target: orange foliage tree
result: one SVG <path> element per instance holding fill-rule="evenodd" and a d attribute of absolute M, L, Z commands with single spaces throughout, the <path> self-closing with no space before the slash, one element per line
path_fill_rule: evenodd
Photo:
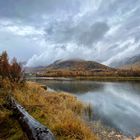
<path fill-rule="evenodd" d="M 14 84 L 18 84 L 26 82 L 25 81 L 24 75 L 24 71 L 21 64 L 17 62 L 16 58 L 13 58 L 12 62 L 10 64 L 9 62 L 8 55 L 6 51 L 4 51 L 0 56 L 0 76 L 2 80 L 7 79 L 14 85 Z"/>

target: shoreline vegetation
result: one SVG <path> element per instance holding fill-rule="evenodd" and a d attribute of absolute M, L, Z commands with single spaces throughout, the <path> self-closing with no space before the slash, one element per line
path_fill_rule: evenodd
<path fill-rule="evenodd" d="M 84 116 L 89 114 L 91 113 L 91 109 L 90 105 L 85 104 L 80 101 L 74 96 L 68 93 L 62 92 L 51 92 L 46 90 L 41 87 L 43 86 L 39 84 L 34 82 L 27 82 L 27 84 L 23 87 L 16 88 L 12 93 L 12 96 L 30 113 L 33 117 L 46 126 L 50 129 L 58 140 L 103 140 L 101 139 L 108 140 L 119 140 L 126 139 L 131 140 L 131 138 L 129 138 L 120 133 L 113 129 L 105 126 L 100 122 L 98 121 L 92 122 L 88 122 L 86 118 Z M 19 140 L 19 139 L 24 140 L 28 140 L 26 134 L 22 131 L 21 127 L 14 117 L 14 113 L 4 108 L 6 101 L 5 97 L 3 96 L 3 100 L 1 100 L 1 107 L 4 107 L 3 108 L 0 112 L 1 120 L 1 125 L 0 125 L 3 130 L 0 134 L 0 138 L 2 139 Z M 2 94 L 1 95 L 5 95 L 5 92 Z M 9 131 L 8 135 L 7 131 Z"/>
<path fill-rule="evenodd" d="M 98 140 L 97 136 L 93 133 L 91 129 L 82 118 L 84 112 L 88 112 L 90 110 L 89 106 L 82 103 L 75 97 L 67 93 L 62 92 L 58 93 L 50 92 L 41 88 L 41 86 L 36 83 L 28 82 L 27 83 L 24 87 L 15 88 L 12 92 L 12 95 L 33 117 L 46 126 L 50 129 L 58 140 L 79 140 Z M 20 139 L 26 140 L 27 138 L 22 130 L 20 126 L 14 117 L 14 112 L 12 112 L 8 110 L 4 107 L 7 103 L 5 94 L 8 89 L 4 89 L 3 92 L 1 90 L 1 95 L 3 98 L 3 100 L 1 100 L 0 105 L 2 109 L 0 112 L 1 119 L 0 126 L 2 132 L 0 132 L 0 138 L 3 139 L 19 140 Z M 12 127 L 12 132 L 8 129 Z"/>
<path fill-rule="evenodd" d="M 83 80 L 87 81 L 85 80 L 92 81 L 99 81 L 103 82 L 101 81 L 110 82 L 114 82 L 121 81 L 119 82 L 124 81 L 135 81 L 139 82 L 140 81 L 140 77 L 102 77 L 104 76 L 100 77 L 102 76 L 98 77 L 92 77 L 94 76 L 88 77 L 82 77 L 84 76 L 78 77 L 80 76 L 74 77 L 58 77 L 60 76 L 56 77 L 52 77 L 38 76 L 34 75 L 34 74 L 29 76 L 29 75 L 26 74 L 26 80 L 49 80 L 64 81 L 82 81 L 80 80 L 85 81 Z"/>
<path fill-rule="evenodd" d="M 66 81 L 73 81 L 78 80 L 76 81 L 80 80 L 84 80 L 99 81 L 140 81 L 140 77 L 102 77 L 104 76 L 100 77 L 91 77 L 93 76 L 89 77 L 77 77 L 79 76 L 75 77 L 58 77 L 60 76 L 56 77 L 52 77 L 38 76 L 26 76 L 26 79 L 29 80 L 51 80 Z"/>
<path fill-rule="evenodd" d="M 92 133 L 91 129 L 85 122 L 82 118 L 84 112 L 89 110 L 89 106 L 83 104 L 75 97 L 67 93 L 61 92 L 58 93 L 52 92 L 47 91 L 40 87 L 41 86 L 35 83 L 29 82 L 26 88 L 22 90 L 16 90 L 13 95 L 15 99 L 23 105 L 34 118 L 38 120 L 43 124 L 47 126 L 53 133 L 55 135 L 56 139 L 65 140 L 72 140 L 76 139 L 87 140 L 97 140 L 97 137 Z"/>
<path fill-rule="evenodd" d="M 56 77 L 54 78 L 61 77 L 69 78 L 82 79 L 93 79 L 91 80 L 98 79 L 125 79 L 123 80 L 128 79 L 140 79 L 140 70 L 126 70 L 114 69 L 116 70 L 106 71 L 100 70 L 103 72 L 96 72 L 95 70 L 91 71 L 87 71 L 87 73 L 84 71 L 80 72 L 79 70 L 79 74 L 77 70 L 76 71 L 70 70 L 67 71 L 67 72 L 64 70 L 58 71 L 60 70 L 56 71 L 52 70 L 52 73 L 51 71 L 47 71 L 47 70 L 42 72 L 38 71 L 34 73 L 33 71 L 33 73 L 31 72 L 31 76 L 32 74 L 35 75 L 37 77 Z M 28 76 L 30 73 L 27 73 Z"/>

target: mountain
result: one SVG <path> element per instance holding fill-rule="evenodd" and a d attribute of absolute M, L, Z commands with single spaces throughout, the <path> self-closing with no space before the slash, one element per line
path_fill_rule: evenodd
<path fill-rule="evenodd" d="M 109 67 L 94 61 L 89 61 L 78 59 L 71 59 L 69 60 L 58 60 L 56 61 L 52 64 L 46 67 L 47 69 L 52 70 L 58 70 L 62 69 L 69 70 L 83 70 L 81 71 L 87 70 L 85 71 L 94 70 L 107 70 L 111 69 L 110 70 L 112 69 Z"/>
<path fill-rule="evenodd" d="M 111 76 L 114 73 L 115 69 L 109 67 L 94 61 L 89 61 L 78 59 L 72 59 L 68 60 L 58 60 L 46 67 L 42 68 L 38 68 L 35 70 L 38 77 L 39 76 L 56 77 L 69 77 L 86 76 L 106 76 L 110 74 Z"/>
<path fill-rule="evenodd" d="M 94 61 L 89 61 L 78 59 L 72 59 L 68 60 L 58 60 L 51 64 L 45 67 L 41 67 L 31 68 L 29 73 L 32 73 L 39 77 L 117 77 L 136 76 L 140 76 L 140 73 L 137 71 L 135 72 L 131 70 L 127 70 L 115 69 L 99 63 Z M 27 73 L 28 75 L 28 72 Z"/>
<path fill-rule="evenodd" d="M 123 60 L 123 57 L 121 61 L 116 61 L 110 64 L 110 66 L 118 68 L 122 67 L 120 68 L 125 67 L 123 68 L 127 67 L 125 68 L 129 67 L 127 68 L 134 67 L 138 67 L 140 70 L 139 66 L 140 62 L 140 54 L 130 57 L 128 57 L 124 59 Z"/>
<path fill-rule="evenodd" d="M 123 64 L 123 65 L 120 66 L 120 68 L 125 69 L 129 69 L 140 70 L 140 55 L 135 55 L 137 56 L 134 56 L 130 58 L 129 58 L 126 60 L 125 61 Z"/>
<path fill-rule="evenodd" d="M 137 55 L 132 57 L 127 59 L 125 63 L 126 64 L 133 64 L 139 62 L 140 62 L 140 55 Z"/>

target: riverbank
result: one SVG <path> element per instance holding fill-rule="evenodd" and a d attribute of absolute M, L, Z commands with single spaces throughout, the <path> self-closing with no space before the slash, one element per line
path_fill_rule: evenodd
<path fill-rule="evenodd" d="M 103 140 L 134 140 L 134 138 L 132 139 L 132 137 L 129 137 L 125 136 L 120 132 L 116 131 L 116 130 L 106 126 L 104 126 L 101 122 L 95 121 L 94 122 L 89 124 L 90 127 L 92 127 L 92 129 L 97 136 L 98 136 L 100 140 L 105 139 Z M 63 82 L 63 86 L 66 88 L 70 88 L 68 87 L 67 87 Z M 82 85 L 78 88 L 83 87 Z M 56 87 L 58 86 L 56 85 L 55 85 Z M 94 105 L 93 108 L 94 110 Z M 71 96 L 73 96 L 72 94 Z"/>
<path fill-rule="evenodd" d="M 100 122 L 102 121 L 93 121 L 95 122 L 91 122 L 90 125 L 91 127 L 92 125 L 92 129 L 93 131 L 99 139 L 100 140 L 136 140 L 138 139 L 133 137 L 127 136 L 126 136 L 120 132 L 112 128 L 108 127 L 104 125 L 102 125 L 104 124 Z"/>
<path fill-rule="evenodd" d="M 86 111 L 86 113 L 90 113 L 91 107 L 82 103 L 74 96 L 67 93 L 61 92 L 52 92 L 45 90 L 39 85 L 35 83 L 31 82 L 27 82 L 29 83 L 23 88 L 18 88 L 14 90 L 13 95 L 16 100 L 25 107 L 28 112 L 36 119 L 43 124 L 50 128 L 55 135 L 58 140 L 74 140 L 78 139 L 85 140 L 98 140 L 96 139 L 103 140 L 131 140 L 133 139 L 122 135 L 122 134 L 113 129 L 105 127 L 102 123 L 97 121 L 90 123 L 86 121 L 82 118 Z M 4 109 L 2 111 L 9 114 L 7 120 L 5 115 L 4 120 L 1 126 L 1 128 L 5 131 L 1 132 L 0 138 L 7 138 L 11 139 L 11 137 L 15 139 L 13 140 L 19 139 L 23 140 L 27 140 L 27 138 L 21 128 L 17 121 L 12 117 L 12 112 L 10 112 Z M 5 132 L 10 132 L 11 135 L 9 135 Z M 6 103 L 2 103 L 4 107 L 4 105 Z M 12 123 L 8 123 L 11 122 L 11 121 L 12 118 Z M 1 115 L 2 117 L 2 113 L 1 111 Z"/>
<path fill-rule="evenodd" d="M 45 103 L 46 107 L 43 107 L 44 105 L 41 108 L 42 108 L 41 115 L 38 116 L 39 111 L 37 111 L 37 114 L 33 113 L 32 109 L 34 110 L 36 107 L 30 109 L 29 105 L 25 105 L 26 104 L 30 104 L 31 106 L 36 103 L 36 101 L 34 101 L 35 103 L 31 104 L 30 100 L 25 103 L 25 99 L 19 99 L 22 97 L 18 97 L 16 92 L 15 96 L 19 101 L 26 106 L 27 106 L 29 112 L 36 118 L 51 129 L 58 139 L 68 139 L 72 140 L 74 139 L 91 140 L 97 139 L 102 140 L 133 140 L 137 138 L 135 138 L 129 137 L 124 135 L 120 132 L 112 128 L 110 128 L 104 125 L 99 121 L 90 122 L 86 121 L 83 119 L 83 115 L 91 113 L 91 107 L 88 105 L 86 105 L 81 102 L 74 96 L 70 94 L 62 92 L 51 92 L 46 91 L 41 88 L 40 89 L 40 85 L 36 85 L 36 83 L 31 83 L 30 81 L 29 88 L 34 89 L 34 94 L 37 94 L 37 95 L 32 96 L 32 93 L 29 93 L 32 99 L 41 98 L 41 102 L 43 102 L 41 104 Z M 53 123 L 52 125 L 52 116 L 56 122 L 54 123 L 58 123 L 56 129 Z M 52 112 L 52 107 L 54 112 L 55 109 L 59 114 L 55 113 L 54 115 Z M 47 121 L 45 117 L 42 120 L 42 115 L 48 116 L 48 117 Z M 58 129 L 62 130 L 61 131 L 61 136 L 58 136 L 60 132 L 58 134 Z M 49 112 L 46 112 L 48 111 L 46 110 L 50 108 L 50 106 L 52 106 Z M 66 132 L 69 136 L 64 136 Z M 44 97 L 48 99 L 45 101 Z M 39 105 L 40 103 L 40 102 L 39 102 L 37 101 Z M 39 92 L 41 94 L 39 95 L 38 95 Z M 49 119 L 51 120 L 49 122 L 48 118 Z M 59 123 L 57 122 L 59 119 Z M 62 124 L 65 123 L 65 125 Z M 27 99 L 27 94 L 26 97 Z M 68 112 L 70 111 L 71 113 Z"/>
<path fill-rule="evenodd" d="M 29 82 L 28 83 L 25 88 L 21 89 L 16 89 L 13 94 L 14 98 L 23 106 L 24 106 L 31 115 L 40 122 L 49 128 L 53 133 L 58 140 L 74 140 L 78 139 L 85 140 L 97 140 L 96 136 L 91 129 L 82 118 L 83 114 L 88 108 L 89 107 L 83 104 L 75 97 L 66 93 L 62 92 L 51 92 L 47 91 L 40 87 L 41 86 L 35 83 Z"/>
<path fill-rule="evenodd" d="M 88 108 L 89 107 L 85 105 L 78 101 L 77 98 L 66 93 L 61 92 L 59 93 L 50 92 L 45 90 L 39 85 L 35 83 L 29 82 L 23 87 L 17 88 L 12 92 L 12 95 L 33 117 L 46 126 L 50 129 L 58 140 L 74 140 L 78 139 L 87 140 L 96 140 L 98 139 L 95 134 L 91 131 L 91 129 L 82 118 L 83 114 Z M 0 107 L 2 108 L 0 112 L 0 120 L 1 118 L 0 125 L 0 139 L 5 140 L 5 139 L 16 140 L 27 140 L 26 134 L 22 131 L 21 127 L 18 122 L 14 116 L 14 112 L 10 111 L 11 110 L 6 109 L 7 103 L 6 98 L 8 89 L 7 91 L 6 89 L 0 94 L 2 97 L 0 101 Z"/>
<path fill-rule="evenodd" d="M 81 80 L 79 81 L 84 80 L 99 81 L 111 81 L 109 82 L 116 81 L 140 81 L 140 77 L 105 77 L 101 76 L 103 77 L 26 77 L 27 80 L 50 80 L 65 81 L 73 81 L 78 80 L 76 81 Z"/>
<path fill-rule="evenodd" d="M 140 81 L 140 77 L 76 77 L 77 80 L 87 80 L 100 81 Z"/>

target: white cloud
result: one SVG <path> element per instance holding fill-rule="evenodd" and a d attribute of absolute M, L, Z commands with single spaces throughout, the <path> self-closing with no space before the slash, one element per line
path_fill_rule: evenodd
<path fill-rule="evenodd" d="M 0 23 L 0 31 L 10 32 L 16 35 L 22 36 L 26 36 L 24 37 L 29 36 L 42 35 L 42 37 L 45 33 L 44 29 L 40 28 L 41 29 L 37 29 L 33 26 L 26 25 L 22 24 L 24 25 L 20 24 L 17 24 L 11 21 L 3 20 L 1 20 Z"/>
<path fill-rule="evenodd" d="M 7 30 L 14 33 L 15 34 L 22 36 L 35 35 L 43 35 L 44 33 L 44 31 L 37 30 L 33 27 L 29 26 L 9 26 L 5 28 L 7 29 Z"/>
<path fill-rule="evenodd" d="M 34 27 L 30 26 L 14 24 L 11 20 L 11 22 L 6 20 L 1 20 L 0 23 L 0 52 L 6 50 L 7 50 L 10 56 L 10 59 L 15 56 L 21 61 L 27 61 L 32 55 L 41 53 L 44 43 L 44 39 L 42 38 L 43 34 L 43 30 L 36 30 Z"/>

